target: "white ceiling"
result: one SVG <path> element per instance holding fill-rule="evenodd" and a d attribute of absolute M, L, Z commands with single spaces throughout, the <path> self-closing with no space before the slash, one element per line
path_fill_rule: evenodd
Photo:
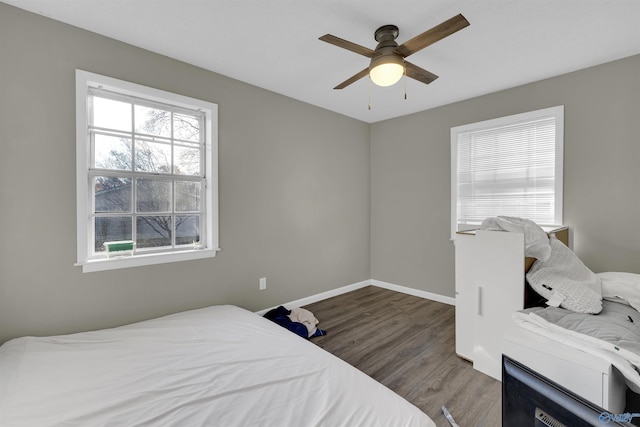
<path fill-rule="evenodd" d="M 640 53 L 640 1 L 635 0 L 258 0 L 3 0 L 9 4 L 134 45 L 321 107 L 370 123 L 411 113 L 539 80 Z M 393 24 L 400 28 L 399 44 L 453 16 L 461 12 L 472 25 L 410 56 L 409 61 L 440 76 L 428 86 L 408 78 L 406 85 L 408 100 L 403 99 L 404 83 L 385 88 L 374 86 L 366 77 L 342 90 L 332 90 L 334 86 L 368 66 L 368 58 L 320 41 L 318 37 L 328 33 L 370 48 L 375 49 L 374 30 L 382 25 Z M 370 95 L 372 108 L 367 108 Z"/>

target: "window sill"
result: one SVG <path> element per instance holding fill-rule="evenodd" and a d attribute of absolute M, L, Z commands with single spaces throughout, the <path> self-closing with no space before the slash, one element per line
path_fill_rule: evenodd
<path fill-rule="evenodd" d="M 175 262 L 200 259 L 209 258 L 213 258 L 220 249 L 206 249 L 179 251 L 167 253 L 146 254 L 117 258 L 105 259 L 95 259 L 76 263 L 75 266 L 81 266 L 84 273 L 126 268 Z"/>

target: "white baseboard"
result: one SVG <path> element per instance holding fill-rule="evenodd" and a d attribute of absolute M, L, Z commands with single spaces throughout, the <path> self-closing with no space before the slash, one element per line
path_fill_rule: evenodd
<path fill-rule="evenodd" d="M 317 302 L 355 290 L 371 285 L 371 281 L 369 280 L 364 281 L 345 286 L 328 291 L 279 305 L 287 307 L 299 307 Z M 278 306 L 275 306 L 256 312 L 256 314 L 263 315 L 270 310 Z"/>
<path fill-rule="evenodd" d="M 430 300 L 447 304 L 455 306 L 455 298 L 441 295 L 425 291 L 415 289 L 390 283 L 372 279 L 370 282 L 371 285 L 407 294 Z"/>
<path fill-rule="evenodd" d="M 286 307 L 300 307 L 320 301 L 349 292 L 371 285 L 407 294 L 426 299 L 451 305 L 455 305 L 455 298 L 445 296 L 390 283 L 371 279 L 338 288 L 300 299 L 282 304 L 279 304 Z M 270 310 L 278 306 L 275 306 L 255 312 L 261 316 Z"/>

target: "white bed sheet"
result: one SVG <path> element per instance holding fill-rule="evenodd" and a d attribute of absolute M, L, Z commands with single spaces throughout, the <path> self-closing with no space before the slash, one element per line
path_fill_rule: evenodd
<path fill-rule="evenodd" d="M 46 338 L 25 337 L 9 341 L 0 347 L 0 425 L 4 427 L 26 426 L 296 426 L 436 426 L 428 416 L 398 395 L 348 364 L 300 337 L 257 315 L 234 306 L 215 306 L 173 315 L 112 329 Z"/>

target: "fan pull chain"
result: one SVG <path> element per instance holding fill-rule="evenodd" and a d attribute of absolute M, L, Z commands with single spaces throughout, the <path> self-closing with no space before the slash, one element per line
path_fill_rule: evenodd
<path fill-rule="evenodd" d="M 369 79 L 368 88 L 368 110 L 371 110 L 371 79 Z"/>
<path fill-rule="evenodd" d="M 407 95 L 406 84 L 407 80 L 406 65 L 404 67 L 404 97 L 405 101 L 407 99 Z"/>

